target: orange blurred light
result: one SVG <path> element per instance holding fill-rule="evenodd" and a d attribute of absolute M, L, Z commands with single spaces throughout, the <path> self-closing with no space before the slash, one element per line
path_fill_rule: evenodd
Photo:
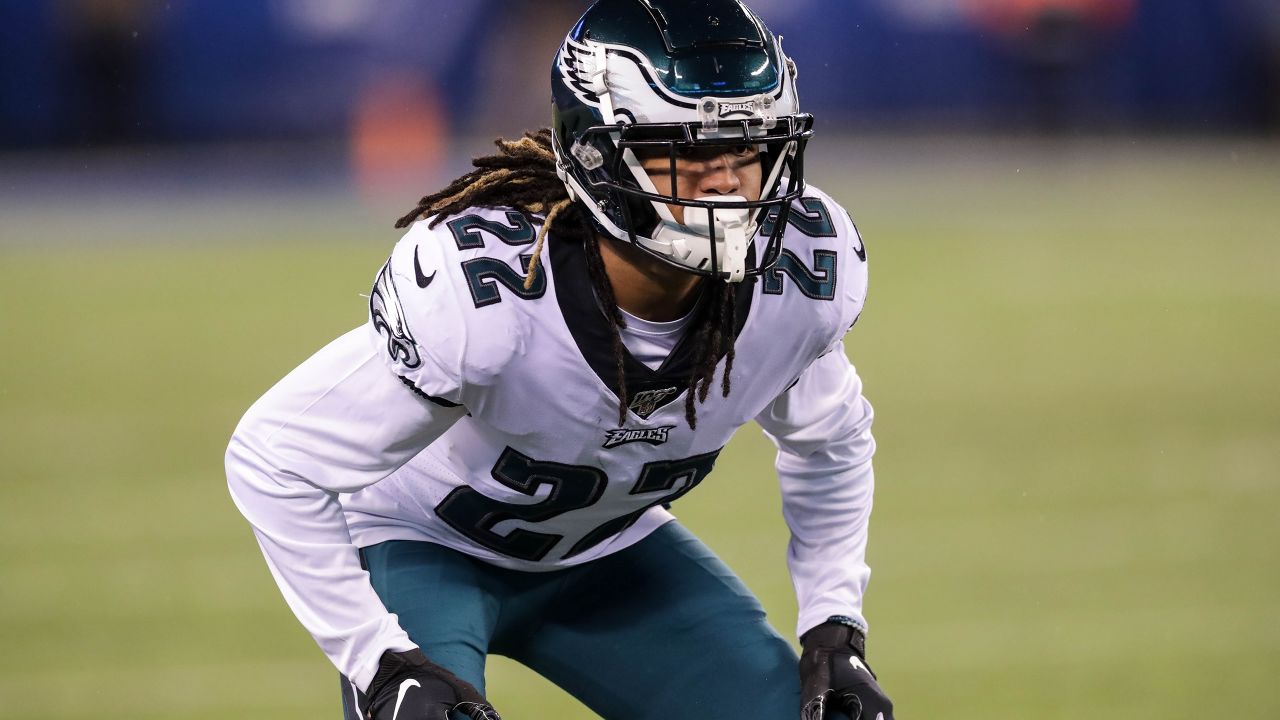
<path fill-rule="evenodd" d="M 385 193 L 411 187 L 424 194 L 438 177 L 444 160 L 447 125 L 435 86 L 424 78 L 403 74 L 390 74 L 379 78 L 363 90 L 355 107 L 350 137 L 352 170 L 357 187 L 372 201 L 386 202 Z"/>

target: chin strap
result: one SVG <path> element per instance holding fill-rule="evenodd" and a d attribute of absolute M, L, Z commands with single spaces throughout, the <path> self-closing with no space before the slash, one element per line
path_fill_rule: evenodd
<path fill-rule="evenodd" d="M 718 224 L 718 230 L 722 229 L 724 237 L 723 244 L 723 259 L 720 264 L 721 269 L 729 273 L 727 281 L 733 283 L 741 282 L 745 277 L 745 269 L 748 246 L 748 230 L 752 225 L 749 218 L 750 213 L 745 210 L 739 210 Z"/>
<path fill-rule="evenodd" d="M 685 212 L 685 224 L 680 224 L 669 218 L 661 220 L 650 238 L 639 237 L 638 240 L 649 248 L 668 255 L 681 264 L 694 269 L 711 269 L 726 275 L 727 282 L 739 282 L 745 278 L 745 268 L 750 236 L 749 231 L 754 228 L 749 210 L 742 208 L 719 208 L 709 209 L 686 207 Z M 745 198 L 738 196 L 708 196 L 695 199 L 707 202 L 743 202 Z M 712 243 L 712 225 L 714 225 L 714 249 Z"/>

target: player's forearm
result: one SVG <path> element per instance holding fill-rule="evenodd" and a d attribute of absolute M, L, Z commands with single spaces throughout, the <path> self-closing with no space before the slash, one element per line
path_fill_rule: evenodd
<path fill-rule="evenodd" d="M 864 462 L 833 471 L 829 469 L 841 464 L 835 457 L 830 463 L 816 462 L 812 455 L 801 460 L 780 451 L 778 465 L 783 495 L 783 514 L 791 533 L 787 560 L 798 600 L 797 636 L 835 615 L 850 617 L 865 630 L 862 603 L 870 573 L 865 557 L 874 486 L 874 474 L 869 456 Z"/>
<path fill-rule="evenodd" d="M 862 624 L 862 598 L 870 572 L 864 557 L 874 484 L 872 466 L 875 444 L 871 429 L 875 413 L 861 393 L 861 382 L 844 353 L 837 350 L 818 358 L 797 381 L 757 419 L 778 448 L 777 467 L 782 495 L 784 516 L 793 535 L 787 556 L 800 609 L 797 636 L 834 615 L 847 616 Z"/>
<path fill-rule="evenodd" d="M 363 689 L 376 671 L 379 659 L 385 650 L 404 650 L 415 647 L 385 608 L 370 585 L 367 573 L 362 569 L 335 495 L 271 468 L 269 463 L 244 440 L 236 437 L 228 449 L 226 462 L 230 492 L 238 508 L 251 524 L 271 572 L 290 608 L 334 665 Z"/>

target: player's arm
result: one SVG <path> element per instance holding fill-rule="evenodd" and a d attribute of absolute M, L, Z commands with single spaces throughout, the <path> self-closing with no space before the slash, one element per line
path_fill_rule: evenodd
<path fill-rule="evenodd" d="M 466 331 L 438 239 L 421 222 L 397 246 L 370 293 L 370 322 L 331 343 L 276 385 L 249 410 L 232 437 L 226 458 L 229 486 L 235 502 L 252 525 L 273 574 L 291 608 L 334 664 L 354 684 L 361 714 L 377 719 L 442 720 L 449 708 L 476 718 L 498 717 L 475 689 L 425 658 L 382 604 L 361 567 L 337 495 L 353 492 L 385 478 L 441 435 L 464 415 Z M 433 284 L 416 279 L 424 265 L 441 278 Z M 432 341 L 425 346 L 415 339 L 414 329 Z"/>
<path fill-rule="evenodd" d="M 829 303 L 820 303 L 813 309 L 814 329 L 824 351 L 756 418 L 778 449 L 776 465 L 781 485 L 784 513 L 792 536 L 787 559 L 799 601 L 798 636 L 837 615 L 865 633 L 866 623 L 862 615 L 862 599 L 870 573 L 864 557 L 874 484 L 872 461 L 875 445 L 871 432 L 873 409 L 863 396 L 861 379 L 845 354 L 843 339 L 862 312 L 867 294 L 867 252 L 850 215 L 824 193 L 810 188 L 826 210 L 836 232 L 824 248 L 838 259 L 838 291 Z"/>
<path fill-rule="evenodd" d="M 874 485 L 872 458 L 876 447 L 871 431 L 874 413 L 862 393 L 862 382 L 844 352 L 843 337 L 858 319 L 865 304 L 867 284 L 867 251 L 851 217 L 845 212 L 834 212 L 837 231 L 835 245 L 840 262 L 841 293 L 835 299 L 826 352 L 813 361 L 800 377 L 757 418 L 778 448 L 776 465 L 782 491 L 784 516 L 791 532 L 788 561 L 799 604 L 797 631 L 802 643 L 801 675 L 805 720 L 823 720 L 833 710 L 843 711 L 855 720 L 892 720 L 892 706 L 865 662 L 866 622 L 862 612 L 862 601 L 870 573 L 865 556 Z"/>
<path fill-rule="evenodd" d="M 787 559 L 800 606 L 796 633 L 801 636 L 834 615 L 844 617 L 865 632 L 866 624 L 862 614 L 862 598 L 871 572 L 864 559 L 874 486 L 872 458 L 876 446 L 871 430 L 874 415 L 870 403 L 863 397 L 861 380 L 839 345 L 811 363 L 795 383 L 756 418 L 778 449 L 776 464 L 782 495 L 784 518 L 792 534 Z"/>
<path fill-rule="evenodd" d="M 381 603 L 361 566 L 336 495 L 351 492 L 383 479 L 450 427 L 465 411 L 461 408 L 434 404 L 413 393 L 384 363 L 379 335 L 367 324 L 342 336 L 311 357 L 272 388 L 249 409 L 232 436 L 225 458 L 229 489 L 237 506 L 251 524 L 271 571 L 292 610 L 336 666 L 363 690 L 371 683 L 384 652 L 410 650 L 416 647 Z"/>
<path fill-rule="evenodd" d="M 865 660 L 866 622 L 862 613 L 862 600 L 870 573 L 865 556 L 874 485 L 872 462 L 875 444 L 871 431 L 874 411 L 863 395 L 861 380 L 839 344 L 813 362 L 790 388 L 776 399 L 757 419 L 778 449 L 776 465 L 782 492 L 783 512 L 791 534 L 787 560 L 800 606 L 796 632 L 802 639 L 801 677 L 804 703 L 803 720 L 823 720 L 833 708 L 855 718 L 892 720 L 892 704 L 879 687 Z"/>

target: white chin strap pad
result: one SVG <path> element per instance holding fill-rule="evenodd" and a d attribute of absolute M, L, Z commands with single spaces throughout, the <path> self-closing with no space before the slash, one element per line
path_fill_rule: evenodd
<path fill-rule="evenodd" d="M 727 274 L 727 282 L 739 282 L 744 279 L 749 242 L 749 231 L 752 227 L 750 210 L 743 208 L 716 208 L 710 210 L 686 206 L 684 225 L 664 218 L 652 234 L 652 239 L 640 238 L 650 248 L 666 254 L 681 265 L 695 269 L 711 269 Z M 743 196 L 719 195 L 695 198 L 704 202 L 746 202 Z M 717 267 L 711 268 L 712 252 L 711 225 L 714 221 L 714 253 Z"/>

